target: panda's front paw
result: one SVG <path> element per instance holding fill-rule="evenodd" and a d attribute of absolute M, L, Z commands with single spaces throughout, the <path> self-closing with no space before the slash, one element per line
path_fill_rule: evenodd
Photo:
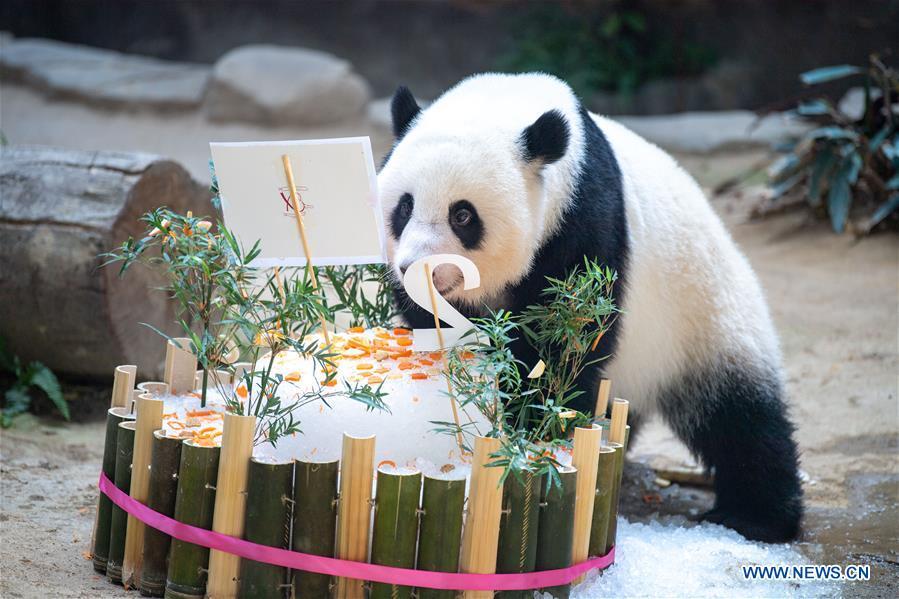
<path fill-rule="evenodd" d="M 724 507 L 717 507 L 701 515 L 700 520 L 722 525 L 734 530 L 750 540 L 771 543 L 781 543 L 795 539 L 799 531 L 797 522 L 786 521 L 770 516 L 762 516 L 730 510 Z"/>

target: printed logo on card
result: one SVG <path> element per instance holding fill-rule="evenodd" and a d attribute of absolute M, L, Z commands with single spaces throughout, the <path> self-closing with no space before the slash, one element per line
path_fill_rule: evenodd
<path fill-rule="evenodd" d="M 283 186 L 278 189 L 279 196 L 284 205 L 283 216 L 294 218 L 294 212 L 288 186 Z M 307 209 L 310 209 L 314 207 L 313 205 L 305 202 L 303 198 L 302 192 L 308 191 L 308 187 L 304 186 L 296 186 L 297 203 L 301 214 L 305 214 Z"/>

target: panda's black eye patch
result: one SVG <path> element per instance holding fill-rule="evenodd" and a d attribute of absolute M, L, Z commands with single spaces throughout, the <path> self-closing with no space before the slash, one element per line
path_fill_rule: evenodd
<path fill-rule="evenodd" d="M 460 240 L 466 249 L 474 249 L 480 246 L 484 235 L 484 226 L 473 204 L 466 200 L 459 200 L 451 205 L 449 211 L 449 223 L 453 231 Z"/>
<path fill-rule="evenodd" d="M 409 221 L 413 212 L 414 206 L 414 200 L 411 194 L 404 193 L 391 213 L 390 220 L 391 231 L 395 239 L 399 239 L 405 227 Z"/>

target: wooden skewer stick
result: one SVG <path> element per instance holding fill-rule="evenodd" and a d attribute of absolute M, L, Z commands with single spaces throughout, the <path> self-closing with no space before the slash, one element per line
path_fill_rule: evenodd
<path fill-rule="evenodd" d="M 435 291 L 432 278 L 432 275 L 429 263 L 424 264 L 426 282 L 427 281 L 432 311 L 434 317 L 435 327 L 439 345 L 442 352 L 445 352 L 445 345 L 439 318 Z M 456 440 L 461 454 L 465 453 L 458 410 L 455 401 L 451 380 L 445 377 L 456 430 Z"/>
<path fill-rule="evenodd" d="M 289 156 L 285 153 L 282 157 L 282 162 L 287 180 L 291 201 L 307 264 L 306 263 L 313 289 L 319 288 L 316 272 L 312 264 L 312 256 L 306 233 L 303 217 L 300 212 L 293 172 Z M 326 346 L 330 346 L 330 339 L 326 321 L 324 315 L 320 314 L 320 321 Z"/>

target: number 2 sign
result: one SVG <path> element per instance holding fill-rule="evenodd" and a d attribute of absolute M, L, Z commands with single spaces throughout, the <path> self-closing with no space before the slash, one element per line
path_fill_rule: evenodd
<path fill-rule="evenodd" d="M 405 290 L 410 299 L 429 313 L 433 314 L 450 326 L 441 329 L 439 335 L 436 328 L 422 329 L 414 329 L 412 350 L 418 352 L 438 351 L 462 344 L 462 339 L 475 325 L 459 312 L 433 288 L 431 280 L 435 268 L 442 264 L 453 264 L 461 270 L 463 277 L 463 289 L 470 290 L 480 286 L 480 274 L 475 264 L 467 258 L 453 254 L 435 254 L 417 260 L 408 267 L 403 279 Z M 443 343 L 441 348 L 441 335 Z"/>

